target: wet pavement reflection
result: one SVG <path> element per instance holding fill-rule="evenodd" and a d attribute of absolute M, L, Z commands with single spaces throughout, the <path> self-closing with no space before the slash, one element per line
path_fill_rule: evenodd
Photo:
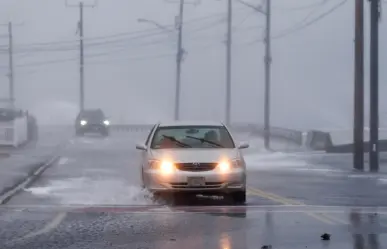
<path fill-rule="evenodd" d="M 133 207 L 118 207 L 114 209 L 102 206 L 91 208 L 67 207 L 67 211 L 62 209 L 60 217 L 56 208 L 26 208 L 22 210 L 11 207 L 0 209 L 0 218 L 2 222 L 0 229 L 0 248 L 5 249 L 14 248 L 21 249 L 40 248 L 44 249 L 53 248 L 160 248 L 184 249 L 193 248 L 212 248 L 233 249 L 238 248 L 295 249 L 301 248 L 378 249 L 387 248 L 387 208 L 355 208 L 304 206 L 201 206 L 179 206 L 169 207 L 162 212 L 159 207 L 142 211 Z M 321 235 L 325 233 L 330 235 L 330 240 L 322 240 Z M 12 233 L 17 231 L 17 235 Z"/>
<path fill-rule="evenodd" d="M 364 215 L 359 213 L 358 210 L 352 209 L 349 215 L 349 218 L 351 222 L 351 226 L 353 241 L 353 249 L 381 249 L 379 241 L 379 233 L 381 233 L 383 229 L 380 225 L 379 221 L 379 217 L 378 213 L 369 213 Z"/>

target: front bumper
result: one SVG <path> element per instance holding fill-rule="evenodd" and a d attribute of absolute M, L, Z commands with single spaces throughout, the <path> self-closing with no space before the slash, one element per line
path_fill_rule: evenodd
<path fill-rule="evenodd" d="M 108 132 L 108 127 L 104 125 L 84 125 L 86 126 L 82 126 L 78 127 L 78 131 L 83 132 L 88 132 L 93 133 L 93 132 L 97 133 L 102 132 Z"/>
<path fill-rule="evenodd" d="M 203 192 L 230 193 L 240 191 L 244 191 L 246 188 L 246 177 L 244 169 L 234 169 L 231 171 L 226 173 L 222 173 L 215 170 L 203 172 L 176 171 L 176 172 L 169 175 L 163 175 L 157 170 L 149 170 L 144 173 L 145 181 L 145 185 L 149 191 L 154 192 Z M 205 186 L 188 186 L 188 177 L 203 177 L 205 180 Z"/>

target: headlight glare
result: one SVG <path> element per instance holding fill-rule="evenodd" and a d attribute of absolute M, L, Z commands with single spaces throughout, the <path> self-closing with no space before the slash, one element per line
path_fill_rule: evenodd
<path fill-rule="evenodd" d="M 106 126 L 110 125 L 110 121 L 108 120 L 104 120 L 104 122 L 103 122 Z"/>
<path fill-rule="evenodd" d="M 81 120 L 80 123 L 82 126 L 86 125 L 87 123 L 87 121 L 85 120 Z"/>
<path fill-rule="evenodd" d="M 158 170 L 163 174 L 169 174 L 173 173 L 173 172 L 175 168 L 173 163 L 169 161 L 162 161 L 154 160 L 150 160 L 148 163 L 150 169 L 154 170 Z"/>
<path fill-rule="evenodd" d="M 220 162 L 217 167 L 219 171 L 224 172 L 228 172 L 232 170 L 233 169 L 242 168 L 243 166 L 243 161 L 239 159 L 234 159 L 232 160 L 225 160 Z"/>
<path fill-rule="evenodd" d="M 219 170 L 223 172 L 227 172 L 230 171 L 231 167 L 230 163 L 227 161 L 223 161 L 225 162 L 220 162 L 218 165 Z"/>
<path fill-rule="evenodd" d="M 169 174 L 173 172 L 174 168 L 174 166 L 172 162 L 164 161 L 162 163 L 161 161 L 160 168 L 161 172 L 165 174 Z"/>

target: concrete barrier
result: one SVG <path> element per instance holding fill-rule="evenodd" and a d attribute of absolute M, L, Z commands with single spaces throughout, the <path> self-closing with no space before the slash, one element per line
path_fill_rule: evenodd
<path fill-rule="evenodd" d="M 306 133 L 305 147 L 308 149 L 313 150 L 326 150 L 329 148 L 333 146 L 333 145 L 330 133 L 321 131 L 313 130 L 311 130 Z"/>
<path fill-rule="evenodd" d="M 323 150 L 329 153 L 353 153 L 353 129 L 333 129 L 331 130 L 327 130 L 321 131 L 313 130 L 306 132 L 305 147 L 310 150 Z M 379 128 L 379 143 L 380 151 L 387 151 L 387 128 Z M 369 129 L 365 128 L 364 131 L 364 151 L 369 153 L 368 147 L 370 134 L 369 133 Z"/>

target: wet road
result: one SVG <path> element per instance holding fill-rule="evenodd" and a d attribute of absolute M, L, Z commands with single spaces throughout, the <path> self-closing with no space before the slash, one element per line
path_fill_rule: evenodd
<path fill-rule="evenodd" d="M 121 133 L 105 139 L 90 137 L 72 139 L 64 149 L 58 162 L 47 170 L 33 185 L 13 197 L 7 204 L 0 207 L 0 248 L 187 248 L 260 248 L 265 245 L 272 245 L 272 249 L 283 248 L 386 248 L 387 208 L 373 208 L 377 206 L 387 207 L 387 181 L 383 175 L 365 175 L 352 173 L 347 167 L 339 167 L 333 162 L 337 159 L 327 156 L 312 156 L 301 153 L 266 153 L 259 149 L 259 141 L 254 141 L 252 148 L 245 154 L 249 169 L 248 180 L 248 196 L 246 206 L 238 207 L 227 206 L 227 202 L 211 199 L 189 199 L 179 207 L 153 202 L 148 194 L 139 189 L 138 153 L 134 149 L 135 142 L 143 140 L 145 133 Z M 321 241 L 320 235 L 326 232 L 332 234 L 331 241 Z M 89 205 L 94 208 L 86 208 L 82 205 Z M 352 208 L 360 206 L 364 208 Z"/>

